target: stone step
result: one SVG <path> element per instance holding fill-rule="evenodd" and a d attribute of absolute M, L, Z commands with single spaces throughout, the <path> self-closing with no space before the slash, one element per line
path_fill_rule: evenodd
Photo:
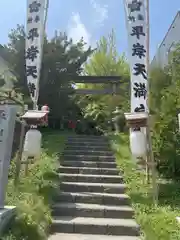
<path fill-rule="evenodd" d="M 69 140 L 80 140 L 78 139 L 83 140 L 95 140 L 100 141 L 98 140 L 108 141 L 107 137 L 103 136 L 96 136 L 90 135 L 92 136 L 88 135 L 90 136 L 86 135 L 82 136 L 84 135 L 73 135 L 75 136 L 70 136 L 66 139 Z"/>
<path fill-rule="evenodd" d="M 113 152 L 112 151 L 104 150 L 103 151 L 97 150 L 86 149 L 86 150 L 79 149 L 75 150 L 69 150 L 65 149 L 63 152 L 63 155 L 75 155 L 77 154 L 87 156 L 87 155 L 92 156 L 113 156 Z"/>
<path fill-rule="evenodd" d="M 74 233 L 93 234 L 117 235 L 124 236 L 139 236 L 139 227 L 134 220 L 126 219 L 122 219 L 100 218 L 90 218 L 66 216 L 61 216 L 63 217 L 57 217 L 53 219 L 52 224 L 52 232 Z"/>
<path fill-rule="evenodd" d="M 98 175 L 96 174 L 101 175 L 118 175 L 119 173 L 118 169 L 114 168 L 96 168 L 80 167 L 62 167 L 62 165 L 59 169 L 59 172 L 62 173 L 66 173 L 83 174 L 93 174 Z"/>
<path fill-rule="evenodd" d="M 110 144 L 108 142 L 104 141 L 67 141 L 66 143 L 66 147 L 68 144 L 68 146 L 72 145 L 70 146 L 82 146 L 80 145 L 85 146 L 91 146 L 93 147 L 99 145 L 97 146 L 104 147 L 110 147 Z"/>
<path fill-rule="evenodd" d="M 90 138 L 88 137 L 97 138 L 106 138 L 106 136 L 105 135 L 101 135 L 97 134 L 99 135 L 91 134 L 73 134 L 75 135 L 71 135 L 67 137 L 69 138 L 73 137 L 71 138 L 76 137 L 82 138 L 81 137 L 83 138 L 84 137 Z"/>
<path fill-rule="evenodd" d="M 110 147 L 110 144 L 107 142 L 98 142 L 97 144 L 96 140 L 94 143 L 94 141 L 90 142 L 84 141 L 79 142 L 77 141 L 73 142 L 73 141 L 71 142 L 66 142 L 66 146 L 71 146 L 76 147 L 80 146 L 85 147 L 89 146 L 94 147 L 98 146 L 99 147 L 104 147 L 102 148 L 106 147 Z"/>
<path fill-rule="evenodd" d="M 76 234 L 60 233 L 56 233 L 58 234 L 54 234 L 48 238 L 50 239 L 48 240 L 93 240 L 91 239 L 100 240 L 139 240 L 139 238 L 137 237 L 119 236 L 115 236 L 109 235 L 110 236 L 104 235 L 97 235 L 81 234 Z"/>
<path fill-rule="evenodd" d="M 107 183 L 95 183 L 77 182 L 62 182 L 60 187 L 62 191 L 67 192 L 88 192 L 105 193 L 109 193 L 120 194 L 125 192 L 125 186 L 124 184 L 120 184 L 114 183 L 113 184 Z"/>
<path fill-rule="evenodd" d="M 116 163 L 114 162 L 103 162 L 87 161 L 61 161 L 61 166 L 66 166 L 79 167 L 83 167 L 98 168 L 116 168 Z"/>
<path fill-rule="evenodd" d="M 107 205 L 116 205 L 114 206 L 121 205 L 127 205 L 130 203 L 130 199 L 128 195 L 124 194 L 116 194 L 92 192 L 61 192 L 61 193 L 55 196 L 54 201 L 58 202 L 62 202 L 81 203 L 93 203 Z"/>
<path fill-rule="evenodd" d="M 77 160 L 84 161 L 102 161 L 115 162 L 115 157 L 113 156 L 101 156 L 95 155 L 97 156 L 93 155 L 94 156 L 90 155 L 76 154 L 68 155 L 70 154 L 66 155 L 68 154 L 61 156 L 61 159 L 68 160 L 74 160 L 79 161 Z"/>
<path fill-rule="evenodd" d="M 103 183 L 122 183 L 123 181 L 122 177 L 118 175 L 99 175 L 81 174 L 74 174 L 60 173 L 59 175 L 62 180 L 62 181 L 79 182 L 85 182 L 96 183 L 94 182 Z"/>
<path fill-rule="evenodd" d="M 130 219 L 134 217 L 134 212 L 132 208 L 128 206 L 116 206 L 106 205 L 96 204 L 76 203 L 57 203 L 52 205 L 52 215 L 55 216 L 62 216 L 85 217 L 104 218 L 113 218 Z"/>
<path fill-rule="evenodd" d="M 108 143 L 108 140 L 104 138 L 68 138 L 66 142 L 70 143 L 79 142 L 83 142 L 90 143 L 90 144 L 94 142 L 99 143 Z"/>
<path fill-rule="evenodd" d="M 76 134 L 68 136 L 68 138 L 79 138 L 77 137 L 82 138 L 106 138 L 106 136 L 105 135 L 101 135 L 87 134 Z"/>
<path fill-rule="evenodd" d="M 110 146 L 105 146 L 93 145 L 95 146 L 89 145 L 81 145 L 83 144 L 79 145 L 74 145 L 76 146 L 72 145 L 69 144 L 65 146 L 65 150 L 72 151 L 76 151 L 80 150 L 80 151 L 84 150 L 84 151 L 88 150 L 93 151 L 111 151 L 111 150 Z"/>

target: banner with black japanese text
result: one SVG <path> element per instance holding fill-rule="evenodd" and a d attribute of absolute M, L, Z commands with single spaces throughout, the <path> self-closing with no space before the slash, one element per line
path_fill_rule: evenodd
<path fill-rule="evenodd" d="M 131 112 L 143 112 L 148 111 L 147 102 L 147 88 L 148 84 L 147 83 L 148 79 L 147 74 L 147 60 L 146 56 L 147 52 L 146 41 L 146 16 L 145 5 L 144 0 L 124 0 L 126 24 L 128 35 L 128 42 L 129 60 L 131 76 Z"/>
<path fill-rule="evenodd" d="M 27 27 L 26 32 L 27 30 L 26 39 L 26 51 L 25 55 L 26 61 L 26 70 L 27 82 L 30 94 L 32 99 L 35 104 L 38 99 L 40 74 L 42 57 L 43 45 L 45 26 L 45 19 L 47 8 L 46 9 L 47 0 L 27 0 Z"/>

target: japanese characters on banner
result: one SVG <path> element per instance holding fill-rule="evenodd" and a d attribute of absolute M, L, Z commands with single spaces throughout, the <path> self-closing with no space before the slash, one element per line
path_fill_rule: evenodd
<path fill-rule="evenodd" d="M 25 56 L 26 60 L 26 73 L 28 86 L 31 97 L 34 103 L 38 100 L 39 87 L 39 83 L 41 64 L 43 46 L 44 34 L 45 15 L 47 10 L 46 5 L 47 1 L 45 0 L 27 0 L 27 26 L 26 47 L 26 52 Z"/>
<path fill-rule="evenodd" d="M 124 0 L 125 10 L 126 24 L 128 33 L 129 55 L 129 59 L 131 74 L 131 112 L 143 112 L 148 111 L 147 106 L 147 68 L 146 55 L 147 51 L 146 46 L 146 17 L 144 0 Z"/>

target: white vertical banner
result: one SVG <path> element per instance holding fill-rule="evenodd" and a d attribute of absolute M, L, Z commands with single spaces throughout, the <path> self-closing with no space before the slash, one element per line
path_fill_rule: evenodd
<path fill-rule="evenodd" d="M 39 92 L 39 85 L 40 75 L 42 56 L 43 47 L 44 39 L 45 24 L 47 9 L 47 0 L 27 0 L 27 27 L 26 32 L 27 30 L 26 39 L 26 51 L 25 55 L 26 61 L 26 70 L 27 82 L 31 97 L 35 105 L 37 104 Z"/>
<path fill-rule="evenodd" d="M 148 79 L 147 72 L 147 57 L 146 59 L 147 49 L 146 42 L 147 38 L 146 33 L 146 19 L 145 0 L 124 0 L 125 12 L 126 23 L 128 35 L 128 42 L 129 60 L 131 76 L 131 112 L 143 112 L 148 111 L 147 100 L 148 95 L 147 90 L 148 85 L 147 83 Z"/>

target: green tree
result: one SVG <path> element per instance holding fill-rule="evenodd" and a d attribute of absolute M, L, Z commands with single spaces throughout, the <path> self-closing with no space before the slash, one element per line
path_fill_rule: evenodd
<path fill-rule="evenodd" d="M 59 36 L 54 37 L 51 41 L 47 42 L 44 47 L 44 55 L 42 69 L 42 75 L 40 83 L 40 90 L 39 105 L 43 104 L 48 103 L 51 110 L 51 114 L 57 118 L 63 115 L 67 115 L 67 112 L 73 112 L 77 108 L 73 100 L 73 90 L 72 86 L 73 82 L 73 76 L 79 75 L 83 71 L 82 66 L 92 52 L 91 47 L 84 51 L 85 44 L 82 38 L 77 44 L 73 43 L 72 39 L 69 40 L 66 34 L 61 34 L 60 32 Z"/>
<path fill-rule="evenodd" d="M 97 45 L 96 51 L 94 52 L 92 56 L 89 60 L 85 65 L 84 70 L 84 75 L 103 76 L 121 76 L 120 84 L 120 88 L 121 92 L 119 95 L 86 95 L 79 98 L 79 103 L 85 115 L 85 117 L 90 118 L 98 123 L 98 128 L 102 130 L 107 130 L 107 123 L 112 117 L 112 113 L 115 109 L 115 107 L 120 105 L 123 110 L 128 111 L 129 105 L 129 85 L 130 87 L 129 67 L 127 63 L 124 55 L 119 55 L 117 51 L 116 41 L 114 32 L 113 31 L 106 37 L 102 37 Z M 99 89 L 106 88 L 112 84 L 81 84 L 77 86 L 80 88 L 84 88 Z"/>
<path fill-rule="evenodd" d="M 10 33 L 9 34 L 9 40 L 8 44 L 4 46 L 4 58 L 9 62 L 17 77 L 17 82 L 16 80 L 15 85 L 16 91 L 22 94 L 25 101 L 26 102 L 31 102 L 29 93 L 27 85 L 27 80 L 25 72 L 26 72 L 25 59 L 25 30 L 23 25 L 17 25 L 17 29 L 12 29 Z"/>
<path fill-rule="evenodd" d="M 82 73 L 82 66 L 87 59 L 93 51 L 90 47 L 86 50 L 84 49 L 85 43 L 82 38 L 78 43 L 74 44 L 72 39 L 68 39 L 68 36 L 64 33 L 59 33 L 57 37 L 57 33 L 50 41 L 45 36 L 44 47 L 42 65 L 40 83 L 39 105 L 43 105 L 46 103 L 48 104 L 51 110 L 51 114 L 53 118 L 58 118 L 67 115 L 67 111 L 77 111 L 77 107 L 74 102 L 72 96 L 72 90 L 73 76 Z M 4 56 L 6 60 L 10 63 L 13 69 L 17 75 L 17 81 L 15 85 L 17 91 L 23 94 L 23 97 L 26 102 L 31 102 L 27 85 L 26 71 L 25 60 L 25 30 L 23 26 L 18 25 L 17 28 L 12 30 L 9 35 L 9 43 L 4 46 Z"/>
<path fill-rule="evenodd" d="M 151 83 L 151 105 L 153 116 L 153 144 L 155 155 L 156 160 L 158 165 L 159 172 L 163 174 L 167 177 L 176 178 L 180 178 L 180 161 L 179 163 L 180 153 L 179 147 L 180 141 L 180 133 L 179 135 L 177 116 L 180 111 L 180 73 L 180 46 L 178 45 L 175 51 L 170 55 L 169 65 L 165 69 L 161 70 L 157 70 L 152 74 Z"/>
<path fill-rule="evenodd" d="M 10 101 L 15 103 L 19 105 L 23 105 L 23 102 L 22 95 L 16 92 L 16 88 L 15 90 L 14 85 L 15 84 L 16 80 L 15 78 L 9 78 L 7 79 L 7 77 L 5 82 L 5 80 L 3 75 L 0 75 L 0 101 Z M 6 81 L 8 80 L 9 81 L 12 83 L 12 87 L 10 87 L 10 88 L 6 86 Z"/>

